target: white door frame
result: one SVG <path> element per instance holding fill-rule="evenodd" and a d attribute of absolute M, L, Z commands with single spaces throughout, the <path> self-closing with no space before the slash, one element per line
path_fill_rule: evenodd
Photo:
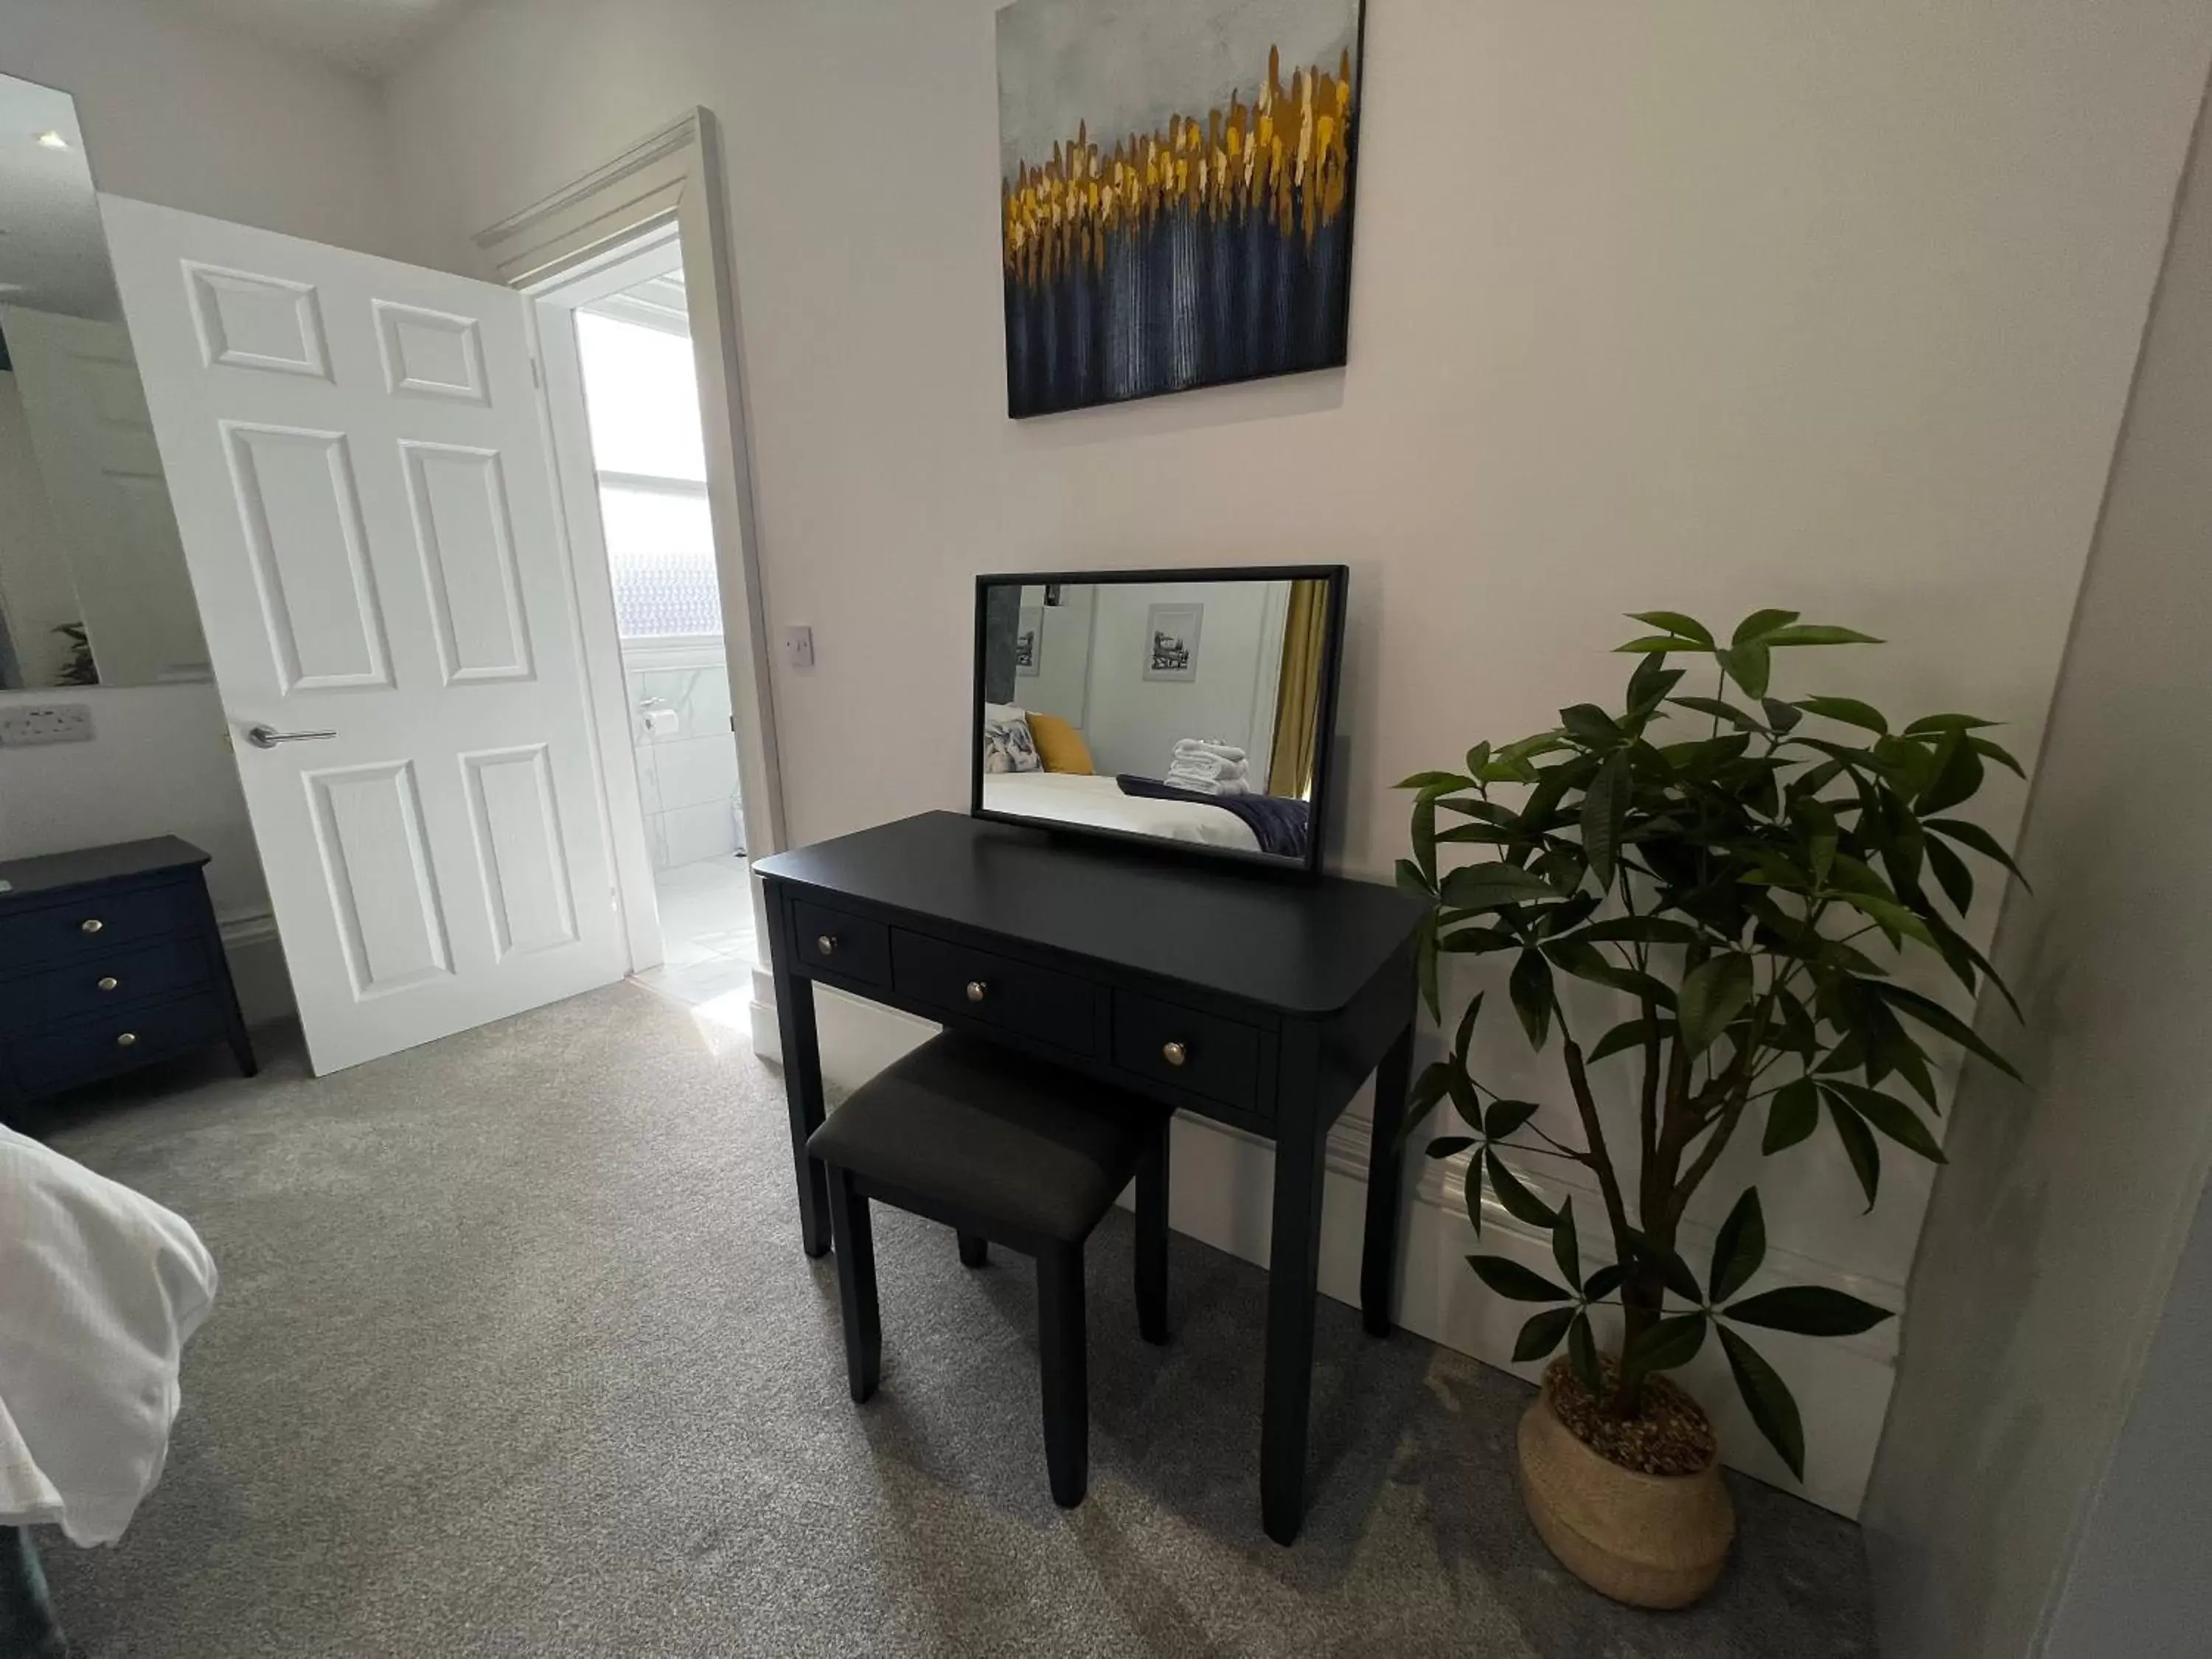
<path fill-rule="evenodd" d="M 743 366 L 718 135 L 710 112 L 694 107 L 600 168 L 475 236 L 486 275 L 534 296 L 550 394 L 558 349 L 548 351 L 544 315 L 599 297 L 597 282 L 656 240 L 679 234 L 700 398 L 711 520 L 714 526 L 748 854 L 758 857 L 788 844 L 773 714 Z M 588 543 L 599 544 L 595 490 L 587 513 L 568 512 L 599 737 L 614 817 L 637 819 L 634 766 L 625 785 L 612 761 L 629 750 L 629 714 L 601 544 L 597 568 L 587 574 Z M 773 1054 L 777 1045 L 772 978 L 764 963 L 754 972 L 754 1047 Z M 659 951 L 647 860 L 645 904 L 625 901 L 625 926 L 633 950 Z M 575 469 L 559 434 L 563 417 L 581 420 L 581 398 L 550 397 L 565 496 Z M 756 879 L 752 891 L 757 937 L 764 951 L 769 937 L 763 888 Z M 627 830 L 634 857 L 644 856 L 641 821 Z M 614 825 L 618 867 L 631 861 L 622 855 L 623 825 Z M 641 914 L 651 945 L 639 939 Z"/>

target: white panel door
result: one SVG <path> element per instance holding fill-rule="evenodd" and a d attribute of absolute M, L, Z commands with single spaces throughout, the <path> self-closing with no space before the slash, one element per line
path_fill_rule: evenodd
<path fill-rule="evenodd" d="M 520 295 L 504 289 L 126 200 L 102 198 L 111 249 L 313 1063 L 325 1073 L 613 981 L 624 971 L 576 623 Z M 247 736 L 257 726 L 307 736 L 262 748 Z"/>

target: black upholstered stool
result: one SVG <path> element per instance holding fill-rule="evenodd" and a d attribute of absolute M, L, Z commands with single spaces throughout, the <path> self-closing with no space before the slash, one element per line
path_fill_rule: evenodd
<path fill-rule="evenodd" d="M 963 1264 L 982 1266 L 992 1241 L 1036 1260 L 1043 1422 L 1051 1493 L 1064 1508 L 1080 1503 L 1087 1484 L 1088 1424 L 1083 1243 L 1133 1177 L 1137 1183 L 1135 1273 L 1139 1332 L 1151 1343 L 1165 1341 L 1169 1109 L 950 1031 L 923 1044 L 862 1086 L 810 1137 L 809 1151 L 826 1165 L 852 1398 L 866 1401 L 880 1378 L 880 1327 L 868 1205 L 872 1198 L 954 1228 Z"/>

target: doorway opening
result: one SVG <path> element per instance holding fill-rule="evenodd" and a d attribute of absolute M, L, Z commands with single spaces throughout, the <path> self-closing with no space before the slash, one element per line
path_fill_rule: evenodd
<path fill-rule="evenodd" d="M 540 343 L 574 551 L 588 659 L 594 665 L 611 836 L 617 849 L 635 979 L 689 1006 L 725 1007 L 734 1024 L 747 1018 L 760 953 L 748 853 L 741 763 L 693 333 L 680 237 L 672 224 L 641 237 L 539 296 Z"/>

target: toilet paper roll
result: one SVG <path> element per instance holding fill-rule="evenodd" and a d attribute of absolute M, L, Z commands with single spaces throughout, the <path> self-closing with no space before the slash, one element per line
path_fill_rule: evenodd
<path fill-rule="evenodd" d="M 665 707 L 648 709 L 643 712 L 643 725 L 647 736 L 656 738 L 672 737 L 677 734 L 680 726 L 679 715 L 676 710 Z"/>

